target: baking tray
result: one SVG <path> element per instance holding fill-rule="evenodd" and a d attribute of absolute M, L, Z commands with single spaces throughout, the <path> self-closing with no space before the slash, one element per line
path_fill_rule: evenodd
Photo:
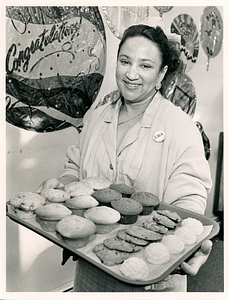
<path fill-rule="evenodd" d="M 130 225 L 121 224 L 109 234 L 96 234 L 91 236 L 88 244 L 82 248 L 76 249 L 66 244 L 62 239 L 59 233 L 55 232 L 47 232 L 41 229 L 40 225 L 35 218 L 31 219 L 21 219 L 16 216 L 11 206 L 7 202 L 7 210 L 6 215 L 12 220 L 21 225 L 22 225 L 38 234 L 64 249 L 67 249 L 96 266 L 117 279 L 129 284 L 140 285 L 149 285 L 161 281 L 173 271 L 194 252 L 200 247 L 203 241 L 214 237 L 219 231 L 219 224 L 211 218 L 174 206 L 162 202 L 161 201 L 157 210 L 168 209 L 177 212 L 180 216 L 182 218 L 192 217 L 202 222 L 204 226 L 204 230 L 202 234 L 198 236 L 196 244 L 192 246 L 185 246 L 185 250 L 179 255 L 171 255 L 171 260 L 167 263 L 159 265 L 154 265 L 147 262 L 149 273 L 148 277 L 142 280 L 134 280 L 124 276 L 119 269 L 120 265 L 113 266 L 109 267 L 101 263 L 99 259 L 92 251 L 93 247 L 107 238 L 116 236 L 117 231 L 126 228 Z M 138 221 L 134 224 L 135 226 L 151 216 L 148 215 L 146 216 L 139 216 Z M 131 254 L 133 256 L 143 258 L 144 249 L 140 250 L 142 251 Z M 172 234 L 172 229 L 168 231 Z"/>

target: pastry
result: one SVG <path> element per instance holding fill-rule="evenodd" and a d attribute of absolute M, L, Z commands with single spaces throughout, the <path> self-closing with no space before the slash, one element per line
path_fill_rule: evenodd
<path fill-rule="evenodd" d="M 111 183 L 109 180 L 103 177 L 95 176 L 91 176 L 93 177 L 88 177 L 82 180 L 82 182 L 86 184 L 91 186 L 94 190 L 97 190 L 109 188 L 109 187 Z"/>
<path fill-rule="evenodd" d="M 52 202 L 60 203 L 64 202 L 71 197 L 70 196 L 66 191 L 64 191 L 59 189 L 55 189 L 51 188 L 49 189 L 45 189 L 41 191 L 40 195 L 44 197 L 47 201 Z"/>
<path fill-rule="evenodd" d="M 82 182 L 72 182 L 72 183 L 65 185 L 64 190 L 71 196 L 69 197 L 73 197 L 83 195 L 92 195 L 93 191 L 94 192 L 93 188 L 89 185 Z"/>
<path fill-rule="evenodd" d="M 122 197 L 127 198 L 131 196 L 135 191 L 134 188 L 128 186 L 125 184 L 121 183 L 119 184 L 111 184 L 110 187 L 112 189 L 118 191 L 122 194 Z"/>
<path fill-rule="evenodd" d="M 99 205 L 99 202 L 93 197 L 89 195 L 82 195 L 78 196 L 72 197 L 67 200 L 66 200 L 65 204 L 72 212 L 72 214 L 82 216 L 84 216 L 85 211 L 88 209 Z"/>
<path fill-rule="evenodd" d="M 174 229 L 176 226 L 177 225 L 176 222 L 175 222 L 166 216 L 162 215 L 155 211 L 153 213 L 153 220 L 159 224 L 160 224 L 170 229 Z"/>
<path fill-rule="evenodd" d="M 133 252 L 133 248 L 131 244 L 128 242 L 118 238 L 119 237 L 111 237 L 113 238 L 108 238 L 103 241 L 103 244 L 108 248 L 112 250 L 117 250 L 127 252 Z"/>
<path fill-rule="evenodd" d="M 170 259 L 170 254 L 168 250 L 164 244 L 160 242 L 156 242 L 158 243 L 152 243 L 145 247 L 144 256 L 148 262 L 152 263 L 157 265 L 167 263 Z"/>
<path fill-rule="evenodd" d="M 136 200 L 140 202 L 142 204 L 143 208 L 143 209 L 140 214 L 143 215 L 147 215 L 151 214 L 153 210 L 157 208 L 159 204 L 159 200 L 158 197 L 153 194 L 148 192 L 144 192 L 140 191 L 141 192 L 136 192 L 131 195 L 131 198 Z"/>
<path fill-rule="evenodd" d="M 157 241 L 162 239 L 162 235 L 156 232 L 149 230 L 146 229 L 140 226 L 135 225 L 131 225 L 126 229 L 126 233 L 135 237 L 149 241 Z"/>
<path fill-rule="evenodd" d="M 121 265 L 119 269 L 124 276 L 130 278 L 134 280 L 140 280 L 144 279 L 148 277 L 149 273 L 148 267 L 146 263 L 143 259 L 136 257 L 131 257 L 127 259 L 121 264 Z"/>
<path fill-rule="evenodd" d="M 185 248 L 185 244 L 181 238 L 177 235 L 172 234 L 170 235 L 164 236 L 162 239 L 162 243 L 165 245 L 168 250 L 170 254 L 175 254 L 175 255 L 179 254 L 183 252 Z"/>
<path fill-rule="evenodd" d="M 161 225 L 156 222 L 152 219 L 148 220 L 146 220 L 142 223 L 140 224 L 143 228 L 157 232 L 161 234 L 166 234 L 168 232 L 168 228 L 163 225 Z"/>
<path fill-rule="evenodd" d="M 122 229 L 117 232 L 117 236 L 121 239 L 126 240 L 124 241 L 130 242 L 138 246 L 145 246 L 149 244 L 149 241 L 139 238 L 136 237 L 128 234 L 126 231 L 126 229 Z"/>
<path fill-rule="evenodd" d="M 113 190 L 109 188 L 105 188 L 107 189 L 102 189 L 95 191 L 92 195 L 99 203 L 101 206 L 105 205 L 111 207 L 111 201 L 114 200 L 118 200 L 122 198 L 122 194 L 120 192 Z"/>
<path fill-rule="evenodd" d="M 157 210 L 157 213 L 161 215 L 165 216 L 177 223 L 179 223 L 183 220 L 182 219 L 175 211 L 165 210 Z"/>
<path fill-rule="evenodd" d="M 196 236 L 195 234 L 190 228 L 186 227 L 180 227 L 176 229 L 174 234 L 179 236 L 183 241 L 185 244 L 186 245 L 193 245 L 195 244 L 197 239 L 196 240 Z"/>
<path fill-rule="evenodd" d="M 198 235 L 202 234 L 202 233 L 204 229 L 202 222 L 194 218 L 189 217 L 189 218 L 184 219 L 181 224 L 186 227 L 190 228 L 196 235 Z"/>

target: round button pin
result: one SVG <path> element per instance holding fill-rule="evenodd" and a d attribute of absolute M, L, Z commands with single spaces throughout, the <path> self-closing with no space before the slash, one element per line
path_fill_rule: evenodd
<path fill-rule="evenodd" d="M 165 137 L 165 133 L 162 131 L 156 131 L 153 137 L 154 141 L 156 142 L 160 142 L 164 141 Z"/>

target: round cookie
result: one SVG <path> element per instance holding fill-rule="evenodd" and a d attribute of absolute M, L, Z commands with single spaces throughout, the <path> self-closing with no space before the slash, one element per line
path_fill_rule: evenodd
<path fill-rule="evenodd" d="M 111 203 L 111 207 L 112 207 L 120 213 L 121 217 L 119 221 L 119 223 L 124 224 L 132 224 L 136 222 L 140 213 L 141 212 L 143 208 L 142 204 L 138 201 L 130 198 L 122 198 L 118 200 L 112 200 Z"/>
<path fill-rule="evenodd" d="M 185 248 L 185 244 L 181 238 L 177 235 L 171 235 L 173 234 L 165 236 L 162 239 L 162 243 L 165 245 L 168 250 L 170 254 L 179 254 L 183 252 Z"/>
<path fill-rule="evenodd" d="M 174 234 L 179 236 L 183 241 L 185 244 L 186 245 L 193 245 L 195 244 L 197 239 L 196 240 L 196 236 L 195 234 L 190 228 L 186 227 L 180 227 L 176 229 Z"/>
<path fill-rule="evenodd" d="M 188 217 L 190 218 L 183 219 L 181 225 L 182 223 L 182 226 L 190 228 L 196 235 L 198 235 L 202 234 L 202 233 L 204 229 L 202 222 L 194 218 Z"/>
<path fill-rule="evenodd" d="M 119 269 L 124 276 L 135 280 L 141 280 L 145 278 L 149 275 L 149 272 L 148 267 L 146 263 L 143 259 L 136 257 L 131 257 L 127 259 L 126 259 L 121 265 Z"/>
<path fill-rule="evenodd" d="M 159 242 L 154 242 L 156 243 L 152 243 L 147 246 L 146 246 L 145 250 L 144 255 L 147 261 L 153 264 L 163 264 L 169 261 L 170 259 L 170 254 L 168 250 L 164 244 Z"/>
<path fill-rule="evenodd" d="M 159 205 L 159 201 L 158 197 L 153 194 L 148 192 L 144 192 L 140 191 L 141 192 L 136 192 L 131 195 L 131 198 L 136 200 L 140 202 L 143 206 L 143 209 L 141 213 L 139 214 L 143 215 L 147 215 L 151 214 L 153 210 L 157 208 Z"/>

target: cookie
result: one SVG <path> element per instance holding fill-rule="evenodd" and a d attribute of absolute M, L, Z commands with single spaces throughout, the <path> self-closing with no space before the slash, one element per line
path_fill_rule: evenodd
<path fill-rule="evenodd" d="M 183 220 L 182 219 L 175 211 L 165 210 L 158 210 L 157 213 L 161 215 L 165 216 L 177 223 L 179 223 Z"/>
<path fill-rule="evenodd" d="M 92 250 L 100 260 L 102 263 L 108 266 L 112 266 L 120 264 L 126 259 L 130 257 L 130 253 L 114 250 L 112 250 L 108 248 L 102 243 L 99 243 L 101 244 L 96 245 Z"/>
<path fill-rule="evenodd" d="M 152 219 L 151 220 L 147 220 L 145 221 L 141 224 L 140 224 L 143 228 L 153 231 L 157 232 L 161 234 L 166 234 L 168 232 L 168 228 L 163 225 L 161 225 L 156 222 Z"/>
<path fill-rule="evenodd" d="M 177 224 L 172 220 L 166 216 L 162 215 L 157 212 L 153 212 L 153 220 L 159 224 L 163 225 L 168 228 L 173 229 L 175 228 Z"/>
<path fill-rule="evenodd" d="M 127 252 L 133 252 L 133 248 L 131 244 L 128 242 L 118 238 L 119 237 L 111 237 L 113 238 L 108 238 L 103 241 L 103 244 L 108 248 L 112 250 L 117 250 Z"/>
<path fill-rule="evenodd" d="M 126 229 L 122 229 L 124 230 L 119 230 L 117 233 L 117 235 L 119 238 L 131 243 L 137 246 L 145 246 L 149 244 L 149 241 L 132 236 L 126 233 Z"/>
<path fill-rule="evenodd" d="M 168 250 L 170 254 L 174 254 L 175 255 L 179 254 L 183 252 L 185 248 L 185 244 L 181 238 L 177 235 L 167 235 L 162 238 L 162 242 L 166 247 Z"/>
<path fill-rule="evenodd" d="M 162 239 L 162 235 L 156 232 L 149 230 L 146 229 L 140 226 L 134 225 L 127 227 L 126 231 L 128 234 L 133 236 L 139 238 L 149 241 L 157 241 Z"/>

